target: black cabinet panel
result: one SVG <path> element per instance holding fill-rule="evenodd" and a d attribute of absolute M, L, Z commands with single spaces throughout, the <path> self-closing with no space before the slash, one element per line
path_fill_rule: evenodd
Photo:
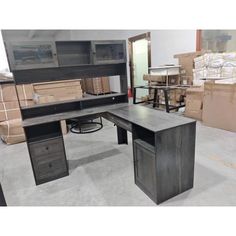
<path fill-rule="evenodd" d="M 91 64 L 91 42 L 87 41 L 67 41 L 65 42 L 56 42 L 57 51 L 59 66 L 67 66 L 86 65 Z"/>
<path fill-rule="evenodd" d="M 12 42 L 6 43 L 7 54 L 10 65 L 11 71 L 20 70 L 26 70 L 39 68 L 58 67 L 57 53 L 56 52 L 55 42 L 49 42 L 43 41 L 39 42 L 35 41 L 26 41 L 24 42 Z"/>
<path fill-rule="evenodd" d="M 93 60 L 94 64 L 103 64 L 118 63 L 122 63 L 126 61 L 126 48 L 125 41 L 92 41 L 93 56 Z"/>

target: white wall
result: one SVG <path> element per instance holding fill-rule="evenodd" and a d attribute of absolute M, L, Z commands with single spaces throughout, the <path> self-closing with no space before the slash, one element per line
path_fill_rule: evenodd
<path fill-rule="evenodd" d="M 177 60 L 173 58 L 173 54 L 174 55 L 179 53 L 192 52 L 196 51 L 196 30 L 152 30 L 151 33 L 151 56 L 152 66 L 156 66 L 166 64 L 177 64 L 178 62 Z"/>

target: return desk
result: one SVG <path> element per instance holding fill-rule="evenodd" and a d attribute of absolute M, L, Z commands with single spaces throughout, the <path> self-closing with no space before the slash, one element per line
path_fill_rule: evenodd
<path fill-rule="evenodd" d="M 69 175 L 63 138 L 60 126 L 60 120 L 78 117 L 84 117 L 96 114 L 100 115 L 104 118 L 116 124 L 117 128 L 118 144 L 128 144 L 127 131 L 132 132 L 133 157 L 135 182 L 154 202 L 158 204 L 189 189 L 193 187 L 195 146 L 195 137 L 196 121 L 183 117 L 155 110 L 139 105 L 127 105 L 127 103 L 119 103 L 121 104 L 110 105 L 81 110 L 38 117 L 27 119 L 23 121 L 31 162 L 36 184 L 40 184 Z"/>

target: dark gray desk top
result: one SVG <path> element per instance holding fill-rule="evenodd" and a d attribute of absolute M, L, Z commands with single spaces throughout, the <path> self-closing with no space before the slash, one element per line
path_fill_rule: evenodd
<path fill-rule="evenodd" d="M 62 113 L 27 119 L 23 121 L 23 127 L 27 127 L 41 124 L 46 123 L 79 117 L 89 116 L 90 115 L 101 114 L 107 112 L 130 122 L 131 123 L 136 124 L 154 132 L 156 132 L 167 129 L 194 122 L 196 121 L 185 117 L 181 117 L 177 115 L 167 113 L 162 111 L 154 110 L 150 108 L 139 105 L 129 105 L 126 103 L 119 103 L 121 104 L 110 105 L 81 110 Z"/>
<path fill-rule="evenodd" d="M 32 118 L 30 118 L 23 120 L 23 127 L 27 127 L 51 122 L 63 120 L 75 118 L 79 117 L 83 117 L 91 115 L 100 114 L 106 112 L 110 109 L 117 109 L 123 106 L 127 106 L 127 103 L 118 103 L 120 104 L 109 105 L 91 108 L 79 110 L 72 111 L 70 112 L 66 112 L 49 115 Z"/>
<path fill-rule="evenodd" d="M 176 127 L 182 125 L 190 123 L 196 122 L 195 120 L 173 114 L 168 113 L 161 111 L 156 110 L 146 107 L 139 105 L 129 105 L 121 107 L 118 109 L 111 109 L 107 111 L 112 114 L 128 121 L 134 124 L 136 124 L 153 132 L 157 132 L 163 130 Z"/>

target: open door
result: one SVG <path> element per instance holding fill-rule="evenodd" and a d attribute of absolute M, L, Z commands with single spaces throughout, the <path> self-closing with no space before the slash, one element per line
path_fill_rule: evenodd
<path fill-rule="evenodd" d="M 148 68 L 151 67 L 151 43 L 150 32 L 143 34 L 127 39 L 129 40 L 129 53 L 130 63 L 129 61 L 130 69 L 130 81 L 132 94 L 133 96 L 133 90 L 134 86 L 143 85 L 145 84 L 145 81 L 143 81 L 143 76 L 144 74 L 148 74 Z M 143 96 L 148 95 L 148 90 L 138 90 L 136 94 L 137 98 L 141 98 Z"/>

